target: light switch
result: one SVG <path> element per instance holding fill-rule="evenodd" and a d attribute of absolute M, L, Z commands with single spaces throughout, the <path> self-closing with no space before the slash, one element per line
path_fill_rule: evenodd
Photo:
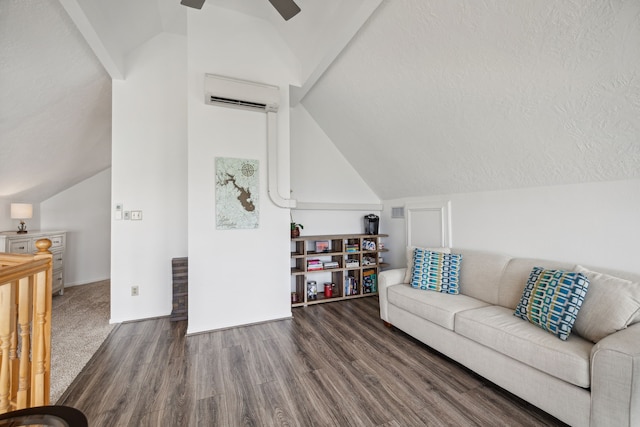
<path fill-rule="evenodd" d="M 131 215 L 130 211 L 124 211 L 124 220 L 129 220 L 131 219 Z"/>
<path fill-rule="evenodd" d="M 131 211 L 131 220 L 142 220 L 142 211 Z"/>

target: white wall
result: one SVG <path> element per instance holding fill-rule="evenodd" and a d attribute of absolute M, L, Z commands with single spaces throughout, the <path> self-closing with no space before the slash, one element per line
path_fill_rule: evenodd
<path fill-rule="evenodd" d="M 108 279 L 110 275 L 110 245 L 111 232 L 110 216 L 111 182 L 111 169 L 107 169 L 40 203 L 41 230 L 66 230 L 65 267 L 65 286 L 73 286 Z"/>
<path fill-rule="evenodd" d="M 264 21 L 221 8 L 206 5 L 201 11 L 188 11 L 189 115 L 189 162 L 188 175 L 189 197 L 189 334 L 197 332 L 287 317 L 291 315 L 289 292 L 289 210 L 277 207 L 270 200 L 267 191 L 266 115 L 259 112 L 236 110 L 204 104 L 203 82 L 205 72 L 280 86 L 281 93 L 278 123 L 279 173 L 281 194 L 288 198 L 289 180 L 289 122 L 288 91 L 289 83 L 297 79 L 299 65 L 272 27 Z M 259 228 L 242 230 L 217 230 L 215 224 L 215 157 L 231 157 L 258 160 L 260 185 L 259 204 Z"/>
<path fill-rule="evenodd" d="M 316 203 L 363 204 L 381 204 L 380 200 L 348 162 L 329 138 L 309 114 L 302 104 L 291 109 L 291 193 L 293 198 L 300 202 Z M 304 225 L 301 235 L 360 233 L 364 231 L 363 217 L 369 213 L 380 214 L 380 211 L 362 210 L 308 210 L 292 209 L 292 217 L 295 222 Z"/>
<path fill-rule="evenodd" d="M 380 204 L 380 199 L 369 187 L 310 115 L 302 104 L 298 104 L 295 108 L 291 108 L 291 191 L 292 197 L 301 202 L 330 203 L 355 203 Z M 371 164 L 372 169 L 379 166 L 375 164 Z"/>
<path fill-rule="evenodd" d="M 405 228 L 404 220 L 390 218 L 391 207 L 423 201 L 451 200 L 451 212 L 453 247 L 488 250 L 515 256 L 524 256 L 570 262 L 640 273 L 640 191 L 640 180 L 631 180 L 590 183 L 500 191 L 469 193 L 420 198 L 385 200 L 383 217 L 381 221 L 382 230 L 390 234 L 388 247 L 391 251 L 385 257 L 395 266 L 404 266 Z"/>
<path fill-rule="evenodd" d="M 13 226 L 12 221 L 10 217 L 10 201 L 0 198 L 0 230 L 4 231 L 11 230 Z"/>
<path fill-rule="evenodd" d="M 118 322 L 170 314 L 172 302 L 171 258 L 187 256 L 187 187 L 186 183 L 187 117 L 186 93 L 187 89 L 187 72 L 186 37 L 162 32 L 130 54 L 126 60 L 127 80 L 113 80 L 113 126 L 111 224 L 111 322 Z M 113 214 L 116 203 L 122 203 L 125 210 L 143 210 L 143 221 L 116 221 Z M 140 296 L 131 296 L 131 285 L 139 285 Z"/>

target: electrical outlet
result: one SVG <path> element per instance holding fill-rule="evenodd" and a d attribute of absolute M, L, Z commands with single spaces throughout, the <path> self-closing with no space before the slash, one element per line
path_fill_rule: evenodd
<path fill-rule="evenodd" d="M 139 286 L 137 285 L 133 285 L 135 286 L 131 286 L 131 296 L 139 296 Z"/>

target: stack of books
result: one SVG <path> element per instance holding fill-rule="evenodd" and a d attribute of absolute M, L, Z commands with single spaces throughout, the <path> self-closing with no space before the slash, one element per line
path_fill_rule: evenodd
<path fill-rule="evenodd" d="M 330 269 L 339 268 L 339 263 L 336 261 L 329 261 L 323 263 L 323 268 L 326 269 Z"/>
<path fill-rule="evenodd" d="M 355 243 L 356 244 L 347 244 L 346 247 L 346 252 L 349 253 L 354 253 L 359 251 L 359 244 Z"/>
<path fill-rule="evenodd" d="M 318 259 L 308 259 L 307 262 L 307 271 L 323 270 L 323 266 L 322 262 Z"/>
<path fill-rule="evenodd" d="M 363 273 L 363 293 L 373 293 L 377 292 L 377 276 L 375 270 L 364 270 Z"/>

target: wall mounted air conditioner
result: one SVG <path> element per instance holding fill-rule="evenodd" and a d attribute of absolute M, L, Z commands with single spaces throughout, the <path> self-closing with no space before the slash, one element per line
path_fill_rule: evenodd
<path fill-rule="evenodd" d="M 277 112 L 279 105 L 279 87 L 268 85 L 221 76 L 210 74 L 205 74 L 204 88 L 206 104 L 227 106 L 228 107 L 255 110 L 266 112 Z"/>

